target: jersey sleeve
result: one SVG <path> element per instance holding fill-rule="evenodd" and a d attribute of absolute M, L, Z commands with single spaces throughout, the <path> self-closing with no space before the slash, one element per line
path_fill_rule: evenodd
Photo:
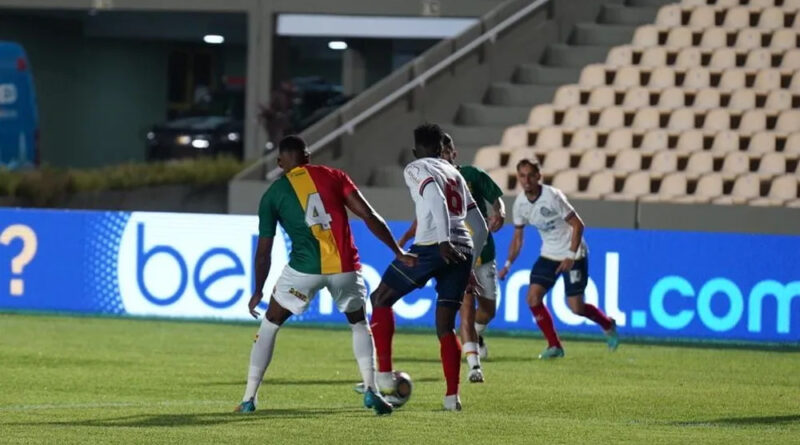
<path fill-rule="evenodd" d="M 521 199 L 521 195 L 519 195 L 514 202 L 513 207 L 513 224 L 518 227 L 525 225 L 525 221 L 522 215 L 522 211 L 523 203 Z"/>
<path fill-rule="evenodd" d="M 433 176 L 430 171 L 420 163 L 410 164 L 404 169 L 404 177 L 407 185 L 411 193 L 422 197 L 425 188 L 429 185 L 434 182 Z"/>
<path fill-rule="evenodd" d="M 262 197 L 259 207 L 259 237 L 269 238 L 274 237 L 276 232 L 277 217 L 277 213 L 272 201 L 272 195 L 269 189 Z"/>
<path fill-rule="evenodd" d="M 354 192 L 358 191 L 357 187 L 347 173 L 341 170 L 337 170 L 337 174 L 339 178 L 339 184 L 341 193 L 344 198 L 350 195 Z"/>
<path fill-rule="evenodd" d="M 565 195 L 561 190 L 555 189 L 554 200 L 554 205 L 555 209 L 558 214 L 562 219 L 566 219 L 575 212 L 574 208 L 572 206 L 568 201 Z"/>

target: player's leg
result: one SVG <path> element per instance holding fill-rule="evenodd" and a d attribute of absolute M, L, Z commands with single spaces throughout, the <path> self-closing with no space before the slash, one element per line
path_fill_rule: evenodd
<path fill-rule="evenodd" d="M 496 302 L 499 285 L 497 280 L 496 263 L 497 262 L 493 261 L 489 263 L 483 264 L 476 268 L 476 275 L 480 284 L 483 288 L 483 295 L 477 299 L 478 303 L 474 326 L 477 335 L 480 359 L 485 360 L 488 356 L 488 348 L 485 343 L 484 334 L 490 322 L 494 317 L 496 312 Z"/>
<path fill-rule="evenodd" d="M 554 284 L 556 279 L 556 272 L 559 262 L 540 257 L 535 264 L 531 272 L 530 284 L 527 296 L 527 302 L 538 326 L 548 342 L 548 346 L 538 357 L 542 359 L 564 357 L 564 351 L 557 333 L 554 327 L 552 317 L 548 309 L 544 304 L 544 297 Z"/>
<path fill-rule="evenodd" d="M 468 282 L 472 267 L 471 255 L 468 255 L 468 261 L 462 263 L 445 265 L 436 274 L 437 307 L 436 312 L 436 326 L 440 344 L 440 356 L 446 383 L 446 392 L 444 400 L 444 406 L 446 410 L 461 411 L 461 403 L 459 395 L 461 356 L 461 346 L 455 331 L 455 320 L 461 305 Z"/>
<path fill-rule="evenodd" d="M 477 383 L 484 382 L 484 378 L 480 362 L 478 342 L 478 335 L 475 328 L 475 313 L 476 315 L 475 303 L 476 297 L 472 294 L 468 292 L 464 295 L 464 299 L 460 309 L 460 327 L 461 339 L 463 343 L 463 351 L 467 360 L 469 372 L 468 378 L 470 382 Z"/>
<path fill-rule="evenodd" d="M 614 320 L 606 315 L 603 311 L 594 305 L 585 303 L 584 297 L 584 293 L 588 280 L 588 258 L 584 258 L 575 262 L 573 269 L 562 274 L 565 281 L 565 290 L 569 307 L 573 313 L 587 318 L 598 324 L 603 330 L 607 337 L 607 344 L 611 350 L 615 350 L 618 345 L 618 337 Z"/>
<path fill-rule="evenodd" d="M 293 314 L 302 314 L 307 308 L 309 300 L 308 295 L 314 295 L 321 287 L 320 276 L 299 273 L 287 266 L 282 273 L 275 287 L 267 310 L 251 350 L 246 389 L 241 404 L 237 407 L 236 412 L 251 412 L 255 410 L 257 392 L 272 358 L 278 331 L 284 322 Z"/>

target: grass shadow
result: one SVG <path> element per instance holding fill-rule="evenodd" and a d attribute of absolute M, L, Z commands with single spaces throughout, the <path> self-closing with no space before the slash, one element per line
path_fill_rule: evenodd
<path fill-rule="evenodd" d="M 800 415 L 783 415 L 781 416 L 758 416 L 746 417 L 724 418 L 702 421 L 674 422 L 670 425 L 679 426 L 742 426 L 765 425 L 779 425 L 800 424 Z"/>
<path fill-rule="evenodd" d="M 332 386 L 346 384 L 352 384 L 358 381 L 358 377 L 356 376 L 349 379 L 345 378 L 333 379 L 274 379 L 268 378 L 263 381 L 262 385 L 304 386 L 307 385 L 330 385 Z M 223 381 L 205 382 L 197 383 L 198 386 L 242 386 L 246 385 L 246 381 L 242 380 L 231 380 L 229 381 Z"/>

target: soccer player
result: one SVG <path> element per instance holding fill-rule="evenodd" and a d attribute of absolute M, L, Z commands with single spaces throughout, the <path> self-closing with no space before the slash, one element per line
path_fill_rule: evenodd
<path fill-rule="evenodd" d="M 583 237 L 584 223 L 559 189 L 541 183 L 540 165 L 534 160 L 523 159 L 516 166 L 518 179 L 523 191 L 517 196 L 513 208 L 513 220 L 515 228 L 506 263 L 499 273 L 500 279 L 505 279 L 513 262 L 518 256 L 524 241 L 524 226 L 529 223 L 538 229 L 542 242 L 541 253 L 531 272 L 527 302 L 539 327 L 547 340 L 549 346 L 539 355 L 540 359 L 564 357 L 564 350 L 554 327 L 551 316 L 543 301 L 545 295 L 553 286 L 559 275 L 563 275 L 568 303 L 573 313 L 586 317 L 601 326 L 607 337 L 608 348 L 615 350 L 619 344 L 615 321 L 607 316 L 598 308 L 593 305 L 584 303 L 584 293 L 588 280 L 588 248 Z"/>
<path fill-rule="evenodd" d="M 468 381 L 475 383 L 485 381 L 480 361 L 489 355 L 483 336 L 488 324 L 495 317 L 497 290 L 497 272 L 494 240 L 490 233 L 474 269 L 477 280 L 483 290 L 478 298 L 471 293 L 465 294 L 461 310 L 461 338 L 463 342 L 463 351 L 466 356 L 469 368 Z M 503 226 L 506 215 L 505 205 L 502 199 L 503 191 L 482 169 L 468 165 L 455 166 L 464 178 L 482 215 L 487 216 L 486 202 L 491 202 L 495 213 L 487 220 L 490 232 L 496 232 Z M 442 159 L 454 164 L 458 154 L 451 136 L 445 132 L 443 142 Z M 402 246 L 413 237 L 416 230 L 416 219 L 398 243 Z M 475 308 L 475 299 L 478 304 L 477 314 Z"/>
<path fill-rule="evenodd" d="M 365 311 L 366 287 L 360 271 L 359 255 L 353 240 L 346 209 L 363 219 L 370 231 L 394 252 L 397 264 L 412 268 L 416 263 L 416 257 L 403 251 L 396 243 L 384 220 L 373 209 L 358 190 L 346 173 L 329 167 L 309 164 L 310 156 L 305 142 L 298 136 L 288 136 L 280 141 L 278 163 L 284 172 L 283 176 L 270 186 L 261 199 L 259 211 L 259 238 L 255 262 L 256 290 L 249 302 L 250 314 L 256 318 L 260 317 L 256 309 L 263 297 L 262 291 L 270 269 L 273 240 L 276 234 L 276 225 L 279 221 L 292 242 L 289 264 L 284 269 L 277 283 L 251 352 L 247 384 L 242 403 L 237 407 L 236 412 L 254 412 L 257 390 L 271 360 L 278 330 L 292 314 L 302 314 L 320 289 L 326 287 L 330 292 L 339 310 L 345 314 L 351 326 L 353 338 L 353 350 L 365 385 L 364 405 L 380 414 L 390 414 L 393 408 L 380 394 L 375 385 L 373 340 L 366 322 Z"/>
<path fill-rule="evenodd" d="M 472 274 L 473 259 L 478 257 L 488 234 L 486 224 L 475 203 L 464 179 L 450 163 L 441 159 L 443 132 L 437 124 L 423 124 L 414 130 L 414 154 L 417 159 L 406 166 L 404 176 L 415 204 L 417 224 L 415 243 L 409 251 L 419 256 L 419 263 L 413 268 L 396 260 L 385 271 L 379 286 L 371 296 L 373 307 L 371 322 L 378 362 L 377 384 L 381 391 L 392 393 L 395 387 L 392 364 L 392 341 L 395 325 L 392 307 L 395 302 L 413 290 L 424 286 L 429 279 L 436 278 L 437 305 L 436 310 L 436 329 L 440 344 L 440 355 L 447 386 L 444 402 L 445 409 L 454 411 L 461 410 L 459 395 L 459 383 L 461 359 L 461 346 L 455 332 L 455 319 Z"/>

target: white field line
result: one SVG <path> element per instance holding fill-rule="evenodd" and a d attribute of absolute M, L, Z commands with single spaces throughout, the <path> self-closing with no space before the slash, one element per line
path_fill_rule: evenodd
<path fill-rule="evenodd" d="M 114 402 L 82 403 L 49 404 L 29 405 L 0 405 L 0 411 L 29 411 L 40 410 L 63 409 L 89 409 L 110 408 L 143 407 L 176 406 L 197 405 L 217 405 L 224 404 L 234 406 L 237 400 L 218 401 L 220 400 L 170 400 L 172 401 L 150 402 Z"/>

